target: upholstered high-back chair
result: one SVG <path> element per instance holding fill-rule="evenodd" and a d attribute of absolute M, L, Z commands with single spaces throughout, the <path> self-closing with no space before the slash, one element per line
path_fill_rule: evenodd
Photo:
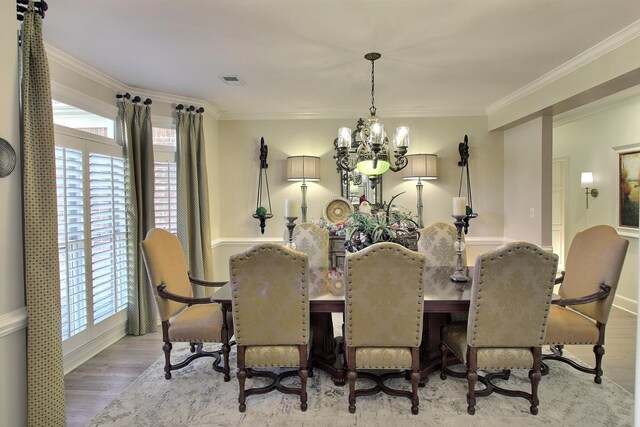
<path fill-rule="evenodd" d="M 266 243 L 257 245 L 244 252 L 230 257 L 230 283 L 232 291 L 232 301 L 235 337 L 237 344 L 237 358 L 239 390 L 239 410 L 243 413 L 246 409 L 246 397 L 255 394 L 260 394 L 275 390 L 286 393 L 300 395 L 301 411 L 307 411 L 307 395 L 306 386 L 308 375 L 308 360 L 310 345 L 308 259 L 306 254 L 290 249 L 279 244 Z M 281 384 L 282 379 L 295 375 L 295 370 L 278 375 L 272 372 L 256 371 L 252 368 L 272 368 L 274 367 L 297 367 L 300 380 L 300 388 L 287 387 Z M 249 368 L 252 376 L 271 378 L 273 383 L 265 387 L 244 390 Z"/>
<path fill-rule="evenodd" d="M 203 286 L 223 286 L 224 282 L 209 282 L 192 278 L 188 274 L 186 262 L 179 239 L 166 230 L 155 228 L 148 232 L 145 240 L 141 242 L 141 248 L 146 268 L 158 308 L 162 326 L 165 360 L 165 379 L 171 379 L 171 371 L 182 368 L 198 357 L 215 357 L 213 369 L 224 374 L 225 381 L 230 381 L 229 358 L 229 330 L 233 328 L 232 318 L 221 305 L 213 303 L 209 298 L 194 298 L 192 284 Z M 172 342 L 190 342 L 192 354 L 183 361 L 176 364 L 171 363 Z M 203 343 L 222 343 L 222 350 L 210 352 L 202 350 Z M 220 368 L 220 352 L 224 358 L 224 366 Z"/>
<path fill-rule="evenodd" d="M 433 267 L 451 267 L 453 271 L 456 266 L 457 254 L 453 246 L 457 240 L 457 231 L 455 227 L 449 223 L 437 222 L 419 230 L 418 251 L 425 256 L 425 260 L 426 268 Z M 449 317 L 451 321 L 460 322 L 467 322 L 467 313 L 450 313 Z M 467 265 L 466 249 L 462 250 L 462 263 L 464 269 Z M 465 240 L 464 233 L 462 233 L 462 242 Z"/>
<path fill-rule="evenodd" d="M 306 253 L 308 257 L 309 267 L 309 278 L 310 296 L 313 297 L 328 293 L 329 253 L 329 235 L 328 230 L 319 227 L 312 223 L 301 223 L 294 228 L 293 235 L 293 242 L 296 246 L 296 250 Z"/>
<path fill-rule="evenodd" d="M 565 266 L 565 270 L 557 282 L 561 284 L 559 291 L 561 299 L 555 301 L 551 308 L 549 323 L 545 343 L 552 346 L 553 355 L 543 355 L 543 360 L 551 359 L 560 360 L 569 364 L 578 370 L 596 375 L 594 381 L 599 384 L 602 376 L 602 359 L 604 352 L 605 329 L 618 284 L 629 242 L 618 235 L 614 229 L 607 225 L 599 225 L 585 230 L 576 234 L 571 244 Z M 595 368 L 582 366 L 573 361 L 562 356 L 562 346 L 575 344 L 594 345 L 595 361 Z"/>
<path fill-rule="evenodd" d="M 345 306 L 346 330 L 346 343 L 349 389 L 349 412 L 355 413 L 356 396 L 368 395 L 381 391 L 390 394 L 408 397 L 412 403 L 411 412 L 417 415 L 419 402 L 417 393 L 419 380 L 419 347 L 421 342 L 424 295 L 423 289 L 424 256 L 394 243 L 377 243 L 355 253 L 347 254 L 345 264 L 347 283 Z M 410 369 L 411 391 L 393 390 L 382 383 L 387 379 L 397 376 L 401 377 Z M 355 390 L 357 375 L 377 381 L 376 389 Z M 399 374 L 389 373 L 378 377 L 370 373 L 357 372 L 362 369 L 403 370 Z"/>
<path fill-rule="evenodd" d="M 541 374 L 541 349 L 544 339 L 550 303 L 552 297 L 558 261 L 557 255 L 549 253 L 530 243 L 513 242 L 500 249 L 483 254 L 477 258 L 473 276 L 468 324 L 453 323 L 442 328 L 441 345 L 441 378 L 445 380 L 447 374 L 458 377 L 466 377 L 468 381 L 467 410 L 472 416 L 475 412 L 476 396 L 485 396 L 495 392 L 510 396 L 525 397 L 530 403 L 530 412 L 537 415 L 539 402 L 537 392 Z M 531 393 L 503 389 L 494 385 L 492 379 L 497 378 L 508 379 L 510 369 L 530 369 Z M 451 371 L 446 367 L 448 350 L 452 352 L 466 367 L 466 374 Z M 478 370 L 497 370 L 503 371 L 482 377 L 477 374 Z M 487 387 L 481 391 L 476 391 L 475 386 L 478 379 Z"/>
<path fill-rule="evenodd" d="M 457 230 L 453 225 L 442 222 L 436 222 L 420 230 L 419 229 L 420 237 L 418 241 L 418 251 L 425 256 L 425 260 L 426 266 L 455 267 L 457 259 L 457 254 L 454 248 L 454 244 L 457 240 Z M 466 253 L 464 249 L 462 253 L 463 266 L 467 266 Z M 464 232 L 462 238 L 464 242 Z"/>

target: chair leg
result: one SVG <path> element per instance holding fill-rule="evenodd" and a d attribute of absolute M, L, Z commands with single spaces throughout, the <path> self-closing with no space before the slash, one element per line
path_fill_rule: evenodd
<path fill-rule="evenodd" d="M 448 354 L 448 347 L 442 342 L 440 343 L 441 361 L 440 377 L 442 380 L 446 380 L 447 376 L 444 370 L 446 366 L 446 362 Z"/>
<path fill-rule="evenodd" d="M 467 373 L 468 389 L 467 400 L 468 406 L 467 410 L 468 414 L 473 415 L 475 414 L 475 407 L 476 403 L 475 392 L 475 385 L 478 379 L 477 370 L 477 349 L 467 347 Z"/>
<path fill-rule="evenodd" d="M 163 350 L 165 357 L 165 364 L 164 368 L 165 374 L 165 379 L 168 379 L 167 380 L 171 378 L 171 371 L 170 354 L 172 349 L 172 345 L 170 341 L 166 341 L 163 346 Z"/>
<path fill-rule="evenodd" d="M 595 354 L 595 376 L 594 380 L 596 384 L 601 384 L 602 380 L 601 378 L 603 374 L 602 365 L 602 359 L 604 355 L 605 351 L 603 346 L 598 344 L 593 347 L 593 350 Z"/>
<path fill-rule="evenodd" d="M 303 412 L 307 410 L 307 386 L 308 370 L 306 367 L 302 367 L 299 371 L 300 382 L 301 386 L 300 404 L 300 408 Z"/>
<path fill-rule="evenodd" d="M 419 405 L 418 388 L 420 380 L 419 365 L 420 364 L 419 357 L 419 347 L 414 347 L 411 349 L 412 353 L 412 366 L 411 377 L 412 395 L 411 400 L 412 404 L 411 411 L 413 415 L 417 415 L 419 412 Z"/>
<path fill-rule="evenodd" d="M 347 347 L 347 367 L 348 371 L 347 373 L 347 377 L 349 384 L 349 394 L 348 398 L 349 404 L 349 413 L 355 413 L 356 407 L 355 403 L 356 403 L 355 389 L 357 374 L 355 370 L 355 349 L 353 348 Z"/>
<path fill-rule="evenodd" d="M 539 403 L 538 394 L 538 386 L 540 382 L 542 374 L 541 373 L 541 347 L 537 347 L 533 349 L 533 355 L 534 359 L 533 368 L 529 373 L 529 377 L 531 382 L 531 400 L 530 413 L 534 415 L 538 415 L 538 407 Z"/>
<path fill-rule="evenodd" d="M 229 382 L 231 377 L 230 376 L 230 368 L 229 361 L 230 347 L 227 341 L 222 344 L 222 350 L 224 363 L 223 370 L 224 380 L 225 382 Z"/>
<path fill-rule="evenodd" d="M 245 382 L 247 375 L 247 370 L 245 366 L 245 362 L 244 358 L 245 354 L 245 346 L 237 346 L 237 367 L 238 365 L 237 377 L 239 385 L 239 395 L 238 399 L 239 405 L 239 412 L 245 412 L 246 409 Z"/>

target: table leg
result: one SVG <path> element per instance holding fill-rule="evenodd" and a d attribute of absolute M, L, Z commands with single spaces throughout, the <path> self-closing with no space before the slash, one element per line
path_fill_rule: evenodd
<path fill-rule="evenodd" d="M 320 369 L 330 374 L 332 379 L 336 385 L 345 385 L 345 375 L 342 363 L 342 358 L 336 356 L 339 349 L 338 340 L 334 337 L 333 330 L 333 325 L 331 313 L 312 313 L 310 315 L 310 321 L 313 332 L 311 355 L 311 360 L 314 368 Z"/>

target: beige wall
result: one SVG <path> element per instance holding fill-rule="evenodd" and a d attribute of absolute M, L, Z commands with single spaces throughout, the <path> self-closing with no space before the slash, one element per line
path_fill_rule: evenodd
<path fill-rule="evenodd" d="M 544 247 L 550 247 L 551 239 L 551 119 L 547 117 L 539 117 L 504 132 L 504 238 L 510 240 L 522 240 L 531 242 Z"/>
<path fill-rule="evenodd" d="M 0 215 L 0 290 L 0 362 L 0 423 L 7 426 L 26 425 L 26 374 L 25 349 L 26 343 L 25 330 L 21 328 L 26 324 L 23 277 L 21 188 L 19 118 L 16 35 L 18 27 L 15 2 L 0 1 L 0 79 L 2 90 L 0 90 L 0 137 L 5 139 L 12 145 L 18 156 L 16 169 L 8 177 L 0 178 L 0 203 L 2 215 Z"/>
<path fill-rule="evenodd" d="M 618 203 L 618 162 L 617 153 L 611 148 L 615 146 L 640 143 L 640 97 L 635 97 L 600 111 L 581 116 L 554 127 L 553 157 L 558 158 L 564 157 L 568 159 L 567 170 L 565 242 L 566 252 L 575 234 L 583 229 L 600 224 L 607 224 L 616 227 L 618 223 L 617 209 Z M 638 253 L 638 240 L 636 232 L 635 237 L 627 237 L 630 243 L 616 297 L 616 305 L 637 313 Z M 580 186 L 580 174 L 584 171 L 591 171 L 594 175 L 594 185 L 599 191 L 599 197 L 589 199 L 589 210 L 586 209 L 585 192 Z"/>

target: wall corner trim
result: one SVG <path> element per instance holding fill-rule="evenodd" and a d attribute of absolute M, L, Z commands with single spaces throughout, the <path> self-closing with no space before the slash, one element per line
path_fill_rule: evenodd
<path fill-rule="evenodd" d="M 5 314 L 0 315 L 0 338 L 20 330 L 26 328 L 27 324 L 27 310 L 26 306 L 21 308 Z"/>

